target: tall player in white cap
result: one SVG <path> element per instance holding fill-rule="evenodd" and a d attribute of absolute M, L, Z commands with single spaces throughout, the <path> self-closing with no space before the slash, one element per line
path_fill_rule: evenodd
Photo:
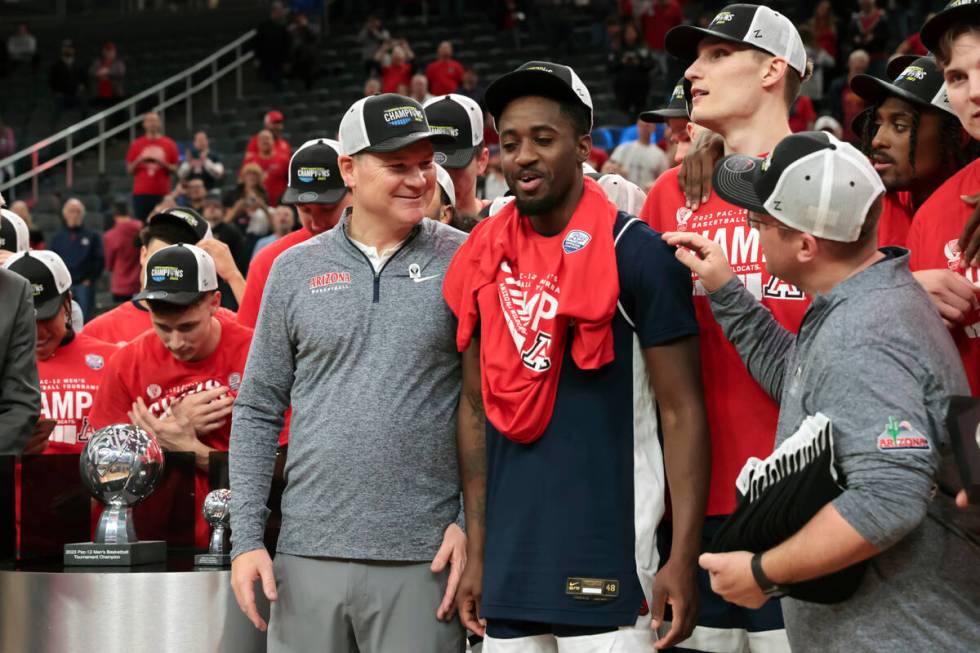
<path fill-rule="evenodd" d="M 691 121 L 724 137 L 726 153 L 758 155 L 770 152 L 781 139 L 790 134 L 789 110 L 810 70 L 802 40 L 791 20 L 763 5 L 733 4 L 720 11 L 706 28 L 679 26 L 668 32 L 665 43 L 668 52 L 689 64 L 684 79 Z M 695 306 L 701 331 L 701 356 L 705 395 L 712 445 L 712 475 L 704 534 L 707 542 L 735 505 L 734 483 L 740 469 L 748 457 L 763 457 L 769 452 L 779 407 L 750 376 L 712 316 L 702 284 L 695 278 Z M 769 272 L 764 265 L 757 232 L 746 222 L 746 211 L 714 195 L 698 206 L 688 206 L 678 184 L 678 167 L 665 172 L 652 187 L 640 216 L 659 231 L 694 231 L 722 243 L 743 283 L 788 328 L 796 331 L 808 305 L 803 292 Z M 726 604 L 712 592 L 706 574 L 700 573 L 701 609 L 698 627 L 682 646 L 686 649 L 717 652 L 752 650 L 788 651 L 778 602 L 773 601 L 757 612 Z"/>

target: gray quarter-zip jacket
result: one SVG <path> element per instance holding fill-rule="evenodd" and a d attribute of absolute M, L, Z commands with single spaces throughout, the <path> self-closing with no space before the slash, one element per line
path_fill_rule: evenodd
<path fill-rule="evenodd" d="M 379 272 L 347 236 L 348 214 L 335 228 L 287 250 L 276 259 L 267 282 L 240 392 L 235 402 L 230 448 L 233 556 L 261 547 L 277 441 L 286 407 L 292 407 L 279 551 L 293 555 L 392 561 L 428 561 L 435 555 L 447 526 L 459 518 L 460 500 L 455 434 L 462 362 L 455 345 L 455 320 L 441 295 L 443 277 L 453 255 L 467 235 L 440 223 L 424 220 Z"/>
<path fill-rule="evenodd" d="M 908 271 L 908 252 L 888 247 L 884 259 L 840 283 L 827 294 L 814 297 L 797 335 L 788 332 L 735 280 L 709 296 L 714 315 L 754 377 L 780 404 L 776 446 L 794 433 L 806 417 L 822 411 L 832 422 L 835 457 L 845 476 L 848 488 L 832 502 L 845 521 L 882 552 L 871 560 L 857 593 L 846 601 L 829 606 L 783 598 L 782 603 L 787 632 L 793 652 L 922 651 L 977 651 L 980 619 L 980 508 L 956 509 L 953 497 L 959 486 L 945 425 L 949 396 L 970 394 L 961 362 L 951 338 L 928 297 Z"/>

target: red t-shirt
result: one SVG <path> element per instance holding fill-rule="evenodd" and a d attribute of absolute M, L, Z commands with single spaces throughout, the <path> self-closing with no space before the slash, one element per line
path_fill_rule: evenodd
<path fill-rule="evenodd" d="M 959 269 L 960 254 L 958 239 L 967 221 L 972 214 L 973 208 L 960 199 L 961 195 L 975 194 L 980 188 L 980 159 L 967 166 L 949 179 L 924 202 L 915 215 L 908 234 L 908 247 L 911 251 L 910 270 L 915 271 L 933 269 L 950 269 L 964 276 L 976 286 L 980 288 L 980 270 L 975 266 Z M 951 332 L 961 356 L 973 396 L 980 396 L 980 320 L 969 320 L 970 324 L 956 326 Z"/>
<path fill-rule="evenodd" d="M 901 192 L 889 192 L 884 195 L 882 212 L 878 226 L 878 247 L 892 246 L 906 247 L 909 229 L 915 212 L 912 205 L 911 194 L 906 191 Z"/>
<path fill-rule="evenodd" d="M 219 344 L 211 355 L 200 361 L 186 362 L 176 360 L 154 332 L 145 333 L 119 350 L 105 370 L 100 390 L 89 414 L 91 428 L 96 429 L 115 423 L 130 423 L 128 412 L 138 397 L 142 397 L 151 412 L 158 417 L 164 415 L 174 401 L 188 395 L 220 386 L 227 386 L 233 396 L 237 394 L 244 371 L 252 335 L 252 329 L 242 326 L 234 319 L 218 316 L 222 331 Z M 207 546 L 209 528 L 199 513 L 208 489 L 207 472 L 198 468 L 196 476 L 196 541 L 199 546 Z M 213 449 L 228 451 L 231 423 L 229 418 L 218 430 L 199 436 L 200 441 Z"/>
<path fill-rule="evenodd" d="M 144 226 L 142 222 L 134 219 L 117 224 L 104 233 L 103 239 L 105 266 L 111 275 L 111 292 L 116 295 L 131 295 L 139 292 L 141 285 L 140 275 L 141 269 L 139 258 L 140 250 L 136 243 L 136 239 L 140 230 Z"/>
<path fill-rule="evenodd" d="M 69 453 L 81 453 L 90 436 L 89 413 L 98 390 L 107 364 L 119 350 L 117 346 L 97 339 L 86 333 L 78 333 L 69 344 L 58 348 L 50 359 L 37 362 L 42 397 L 41 418 L 57 420 L 57 424 L 49 437 L 45 454 Z"/>
<path fill-rule="evenodd" d="M 381 83 L 383 93 L 394 93 L 398 92 L 398 87 L 403 84 L 407 87 L 410 85 L 412 74 L 412 65 L 408 62 L 400 64 L 392 64 L 382 67 L 382 74 Z"/>
<path fill-rule="evenodd" d="M 434 96 L 444 95 L 455 92 L 461 83 L 464 75 L 464 68 L 461 63 L 454 59 L 447 60 L 436 60 L 428 65 L 425 72 L 429 85 L 429 92 Z"/>
<path fill-rule="evenodd" d="M 237 313 L 237 318 L 240 323 L 250 328 L 255 328 L 260 308 L 262 294 L 274 260 L 284 251 L 294 245 L 305 241 L 313 237 L 313 233 L 303 227 L 275 241 L 261 250 L 250 262 L 244 294 Z"/>
<path fill-rule="evenodd" d="M 650 11 L 643 16 L 642 24 L 644 36 L 648 47 L 654 51 L 664 51 L 665 35 L 669 30 L 683 22 L 684 18 L 680 5 L 674 0 L 669 0 L 666 4 L 653 4 Z"/>
<path fill-rule="evenodd" d="M 292 152 L 290 144 L 283 138 L 277 138 L 274 142 L 274 150 L 275 152 L 284 156 L 288 159 L 291 157 Z M 249 141 L 246 150 L 246 154 L 251 153 L 258 153 L 257 135 L 254 135 Z"/>
<path fill-rule="evenodd" d="M 265 177 L 263 183 L 270 207 L 277 205 L 288 184 L 288 175 L 289 157 L 274 149 L 271 156 L 264 157 L 257 153 L 250 152 L 246 154 L 243 163 L 243 167 L 251 163 L 257 163 L 265 173 Z"/>
<path fill-rule="evenodd" d="M 134 176 L 133 195 L 157 195 L 162 196 L 167 194 L 171 191 L 170 171 L 160 164 L 152 161 L 138 163 L 133 172 Z M 176 143 L 168 137 L 164 136 L 153 138 L 142 136 L 132 142 L 126 156 L 126 162 L 131 163 L 137 159 L 143 154 L 176 167 L 179 162 L 179 153 Z"/>
<path fill-rule="evenodd" d="M 708 515 L 729 515 L 735 508 L 735 480 L 749 457 L 764 458 L 773 451 L 779 406 L 749 374 L 736 350 L 726 338 L 714 318 L 705 292 L 694 275 L 694 304 L 700 330 L 700 346 L 705 403 L 712 444 L 712 472 L 707 511 Z M 724 202 L 715 192 L 694 214 L 687 208 L 677 180 L 678 168 L 674 167 L 662 174 L 655 182 L 640 213 L 641 217 L 658 231 L 686 231 L 699 233 L 721 244 L 739 278 L 786 329 L 797 332 L 810 301 L 798 288 L 769 274 L 765 268 L 758 233 L 746 224 L 747 211 Z"/>
<path fill-rule="evenodd" d="M 138 303 L 133 301 L 127 301 L 86 323 L 84 327 L 85 334 L 106 342 L 120 345 L 124 345 L 134 340 L 148 330 L 152 330 L 152 323 L 149 311 Z M 235 319 L 235 313 L 223 307 L 218 309 L 218 317 L 225 319 Z"/>
<path fill-rule="evenodd" d="M 792 131 L 796 133 L 810 130 L 817 116 L 811 97 L 801 95 L 794 104 L 789 117 L 789 124 Z"/>

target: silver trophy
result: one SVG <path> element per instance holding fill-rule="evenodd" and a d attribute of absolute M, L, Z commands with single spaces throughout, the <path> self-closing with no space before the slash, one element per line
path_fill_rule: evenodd
<path fill-rule="evenodd" d="M 211 533 L 208 553 L 195 556 L 195 564 L 199 566 L 226 566 L 230 564 L 230 532 L 228 526 L 230 522 L 230 511 L 231 491 L 227 489 L 212 490 L 206 497 L 202 509 L 202 515 L 211 528 Z"/>
<path fill-rule="evenodd" d="M 80 473 L 82 480 L 92 495 L 105 505 L 97 526 L 95 542 L 89 543 L 69 544 L 65 546 L 65 565 L 128 565 L 163 561 L 166 557 L 166 543 L 162 541 L 141 542 L 137 539 L 133 521 L 132 508 L 147 498 L 154 490 L 163 474 L 164 456 L 158 443 L 150 434 L 132 424 L 115 424 L 99 430 L 91 437 L 80 458 Z"/>

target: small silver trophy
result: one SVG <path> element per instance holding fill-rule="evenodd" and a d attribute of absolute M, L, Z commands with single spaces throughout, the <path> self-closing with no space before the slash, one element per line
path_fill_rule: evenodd
<path fill-rule="evenodd" d="M 195 555 L 195 566 L 222 567 L 230 565 L 230 531 L 228 527 L 230 520 L 230 509 L 231 491 L 227 489 L 212 490 L 206 497 L 202 509 L 203 516 L 211 528 L 211 533 L 208 553 Z"/>
<path fill-rule="evenodd" d="M 105 505 L 98 523 L 95 542 L 65 544 L 64 565 L 117 566 L 163 562 L 166 558 L 166 542 L 161 540 L 140 542 L 137 538 L 133 521 L 132 507 L 143 501 L 152 493 L 163 474 L 164 457 L 158 443 L 150 434 L 132 424 L 115 424 L 99 430 L 91 437 L 80 458 L 80 476 L 91 494 Z"/>

